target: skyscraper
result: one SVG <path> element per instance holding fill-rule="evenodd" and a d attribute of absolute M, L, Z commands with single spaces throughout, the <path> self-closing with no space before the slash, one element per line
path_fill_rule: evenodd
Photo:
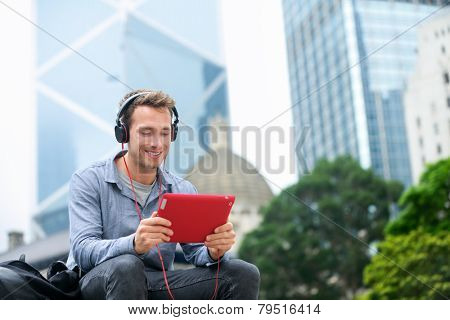
<path fill-rule="evenodd" d="M 375 172 L 384 178 L 398 180 L 407 186 L 411 184 L 410 162 L 404 117 L 403 95 L 406 80 L 413 70 L 416 57 L 417 42 L 415 29 L 411 27 L 434 13 L 444 1 L 325 0 L 283 0 L 288 55 L 291 95 L 294 106 L 294 123 L 297 131 L 309 126 L 310 131 L 304 145 L 305 156 L 309 164 L 314 164 L 320 157 L 333 158 L 341 154 L 350 154 L 360 162 L 363 167 L 372 167 Z"/>
<path fill-rule="evenodd" d="M 119 147 L 113 135 L 115 118 L 119 100 L 128 90 L 140 88 L 161 89 L 175 98 L 181 119 L 179 139 L 173 144 L 168 165 L 172 170 L 181 175 L 186 172 L 203 153 L 201 146 L 208 142 L 198 139 L 197 129 L 207 122 L 209 116 L 219 115 L 228 120 L 228 111 L 226 73 L 222 55 L 218 2 L 206 0 L 187 1 L 175 0 L 163 1 L 103 0 L 60 1 L 36 0 L 36 22 L 43 30 L 36 30 L 37 58 L 38 184 L 38 208 L 34 217 L 34 233 L 39 236 L 45 236 L 68 228 L 67 201 L 68 184 L 72 173 L 94 161 L 112 155 Z"/>

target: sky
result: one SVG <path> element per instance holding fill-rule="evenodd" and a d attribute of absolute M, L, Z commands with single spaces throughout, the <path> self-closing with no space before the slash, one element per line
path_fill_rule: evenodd
<path fill-rule="evenodd" d="M 256 138 L 251 139 L 251 135 L 242 134 L 244 128 L 250 126 L 249 131 L 262 126 L 276 117 L 291 106 L 289 90 L 286 50 L 282 13 L 281 0 L 228 0 L 222 2 L 224 49 L 228 73 L 228 81 L 230 102 L 231 126 L 237 126 L 241 129 L 233 136 L 233 151 L 242 156 L 257 167 L 266 179 L 275 194 L 282 188 L 295 182 L 297 177 L 295 171 L 289 169 L 292 165 L 292 148 L 290 143 L 289 134 L 292 124 L 292 114 L 290 110 L 257 132 L 261 132 L 261 144 L 257 143 Z M 280 143 L 280 130 L 284 136 L 284 143 Z M 247 147 L 243 141 L 247 141 Z M 280 160 L 283 156 L 285 161 Z"/>
<path fill-rule="evenodd" d="M 36 164 L 36 153 L 34 140 L 35 124 L 33 87 L 34 88 L 33 74 L 34 66 L 34 44 L 32 34 L 34 27 L 0 4 L 0 43 L 2 43 L 0 54 L 0 99 L 2 114 L 0 129 L 0 135 L 3 139 L 3 150 L 0 162 L 0 252 L 7 249 L 7 232 L 14 230 L 24 231 L 29 235 L 30 225 L 30 218 L 34 208 L 36 191 L 35 187 L 36 183 L 34 172 Z M 25 15 L 30 16 L 32 9 L 30 2 L 22 0 L 17 1 L 7 0 L 6 3 Z M 19 121 L 12 121 L 12 119 L 19 119 Z"/>
<path fill-rule="evenodd" d="M 233 151 L 257 167 L 266 179 L 274 193 L 278 193 L 281 187 L 294 183 L 296 179 L 295 171 L 289 170 L 292 158 L 288 135 L 293 122 L 290 110 L 261 130 L 257 129 L 291 106 L 281 5 L 281 0 L 227 0 L 220 3 L 221 12 L 224 56 L 227 68 L 231 125 L 239 128 L 233 135 Z M 36 180 L 35 173 L 36 163 L 35 116 L 34 47 L 35 43 L 33 35 L 36 31 L 33 26 L 0 4 L 0 40 L 3 44 L 0 59 L 0 98 L 3 115 L 0 136 L 8 138 L 3 140 L 4 152 L 0 161 L 0 204 L 0 252 L 7 249 L 7 232 L 13 230 L 25 231 L 26 240 L 30 240 L 30 219 L 35 209 L 36 197 Z M 33 6 L 30 0 L 1 0 L 31 19 L 33 15 Z M 246 129 L 251 132 L 244 143 L 243 134 Z M 279 138 L 280 131 L 286 141 L 282 144 Z M 20 119 L 19 125 L 8 119 Z M 261 143 L 257 143 L 257 133 L 261 138 Z"/>

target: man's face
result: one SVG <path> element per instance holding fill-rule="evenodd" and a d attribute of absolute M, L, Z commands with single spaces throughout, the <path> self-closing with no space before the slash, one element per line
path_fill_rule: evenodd
<path fill-rule="evenodd" d="M 164 160 L 169 150 L 171 139 L 171 117 L 168 109 L 159 109 L 147 106 L 137 106 L 132 115 L 130 129 L 130 142 L 128 143 L 129 155 L 134 164 L 136 162 L 140 174 L 145 173 L 149 173 L 155 170 Z"/>

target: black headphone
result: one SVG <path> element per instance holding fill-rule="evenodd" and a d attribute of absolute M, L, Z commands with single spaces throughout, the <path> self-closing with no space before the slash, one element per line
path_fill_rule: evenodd
<path fill-rule="evenodd" d="M 121 118 L 125 112 L 135 99 L 140 96 L 151 93 L 153 93 L 149 91 L 144 91 L 146 92 L 141 92 L 131 96 L 121 105 L 116 119 L 115 134 L 116 139 L 120 143 L 127 143 L 129 140 L 129 128 L 127 128 L 127 125 L 122 122 Z M 174 116 L 174 120 L 171 124 L 171 141 L 175 141 L 177 136 L 178 130 L 178 125 L 179 119 L 178 112 L 175 106 L 172 109 L 172 111 Z"/>

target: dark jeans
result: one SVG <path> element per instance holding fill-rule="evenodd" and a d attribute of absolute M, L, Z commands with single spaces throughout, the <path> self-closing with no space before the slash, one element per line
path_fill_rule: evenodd
<path fill-rule="evenodd" d="M 134 255 L 125 254 L 106 261 L 95 267 L 80 280 L 82 299 L 148 299 L 152 300 L 163 299 L 170 299 L 166 288 L 162 271 L 154 272 L 145 272 L 144 262 Z M 220 263 L 218 292 L 217 299 L 258 299 L 260 275 L 257 267 L 242 260 L 235 259 Z M 191 269 L 183 270 L 167 271 L 168 282 L 175 299 L 210 299 L 214 293 L 217 265 L 207 267 L 198 267 Z"/>

